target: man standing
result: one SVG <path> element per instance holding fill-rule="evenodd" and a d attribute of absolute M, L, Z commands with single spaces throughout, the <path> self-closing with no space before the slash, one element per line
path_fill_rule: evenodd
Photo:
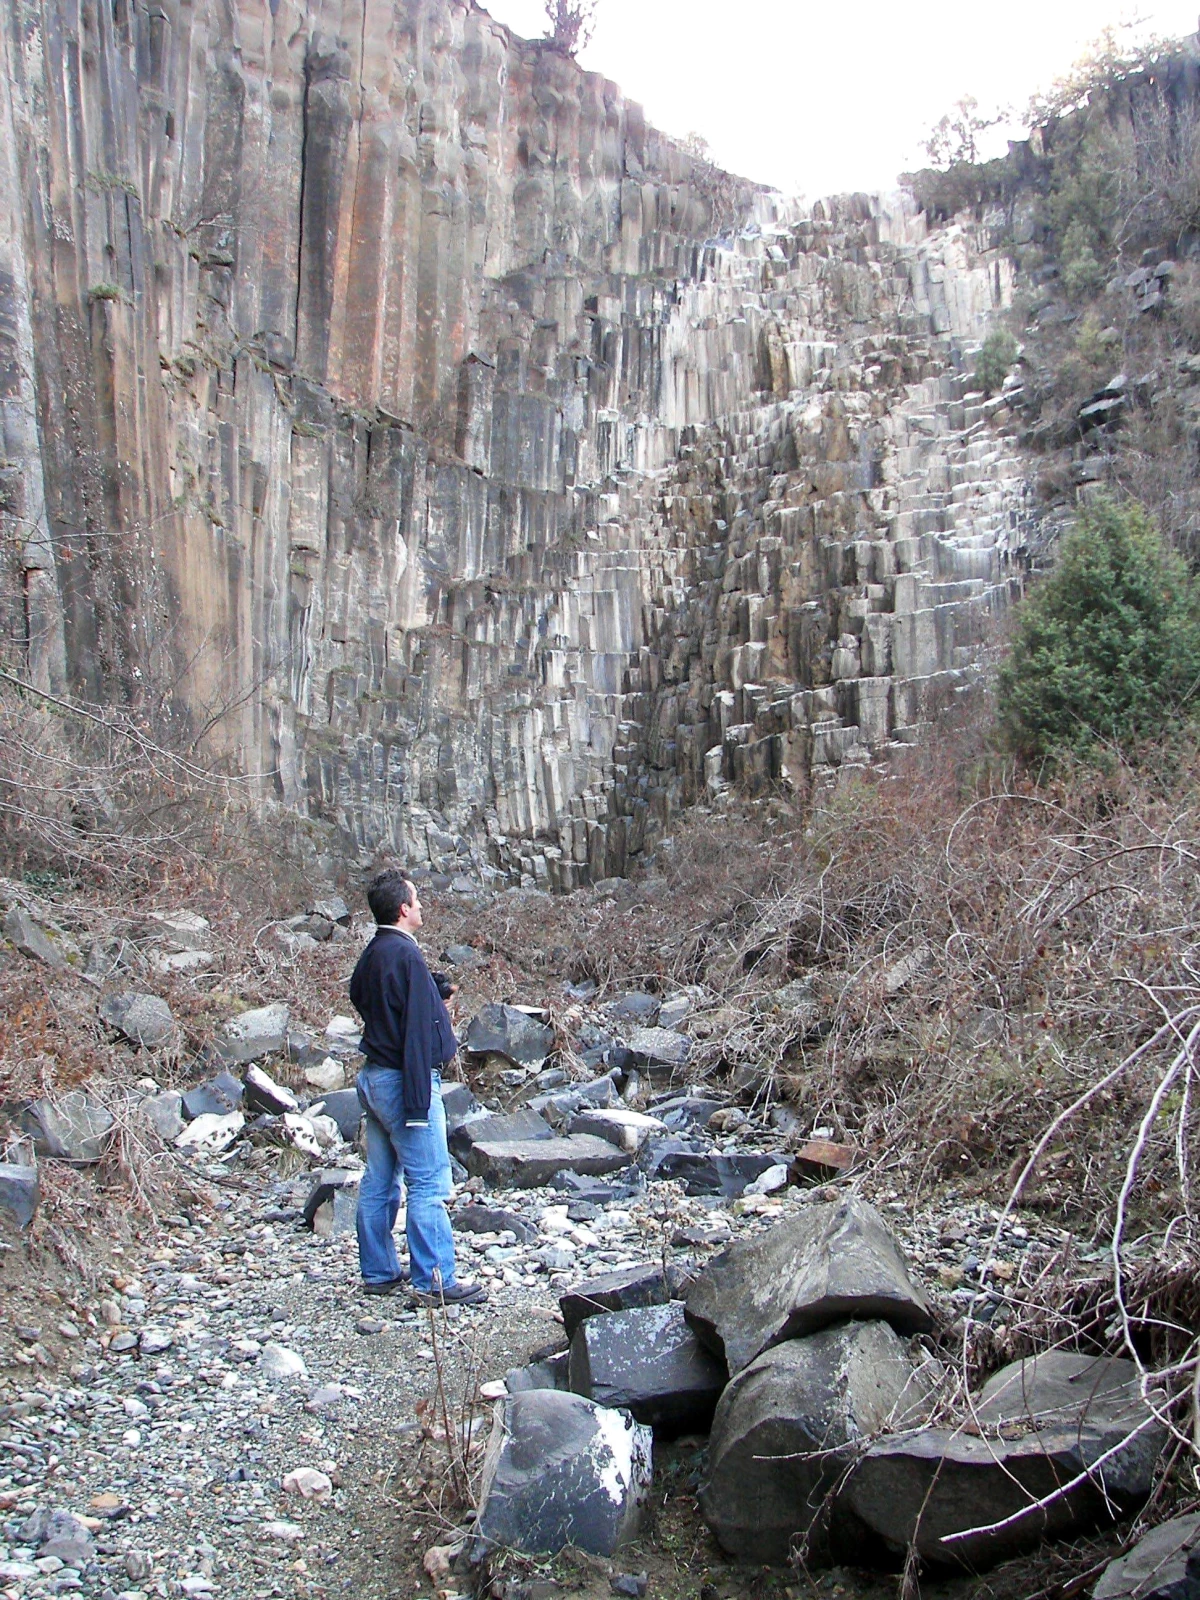
<path fill-rule="evenodd" d="M 390 868 L 375 876 L 366 895 L 378 927 L 350 979 L 350 998 L 364 1020 L 361 1048 L 366 1059 L 357 1079 L 357 1090 L 364 1112 L 368 1165 L 359 1189 L 357 1231 L 364 1292 L 390 1295 L 404 1282 L 392 1234 L 399 1208 L 401 1172 L 407 1187 L 407 1236 L 414 1298 L 424 1303 L 471 1304 L 487 1300 L 483 1286 L 456 1279 L 453 1236 L 445 1203 L 452 1186 L 440 1068 L 454 1057 L 458 1048 L 448 1013 L 414 936 L 423 922 L 420 900 L 410 878 Z"/>

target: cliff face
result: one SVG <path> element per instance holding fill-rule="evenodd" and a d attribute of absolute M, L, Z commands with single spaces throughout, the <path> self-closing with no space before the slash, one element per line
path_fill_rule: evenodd
<path fill-rule="evenodd" d="M 0 61 L 0 508 L 7 561 L 1 599 L 9 661 L 41 688 L 167 707 L 291 806 L 332 818 L 361 845 L 563 885 L 620 869 L 677 805 L 734 777 L 761 783 L 857 760 L 883 760 L 963 681 L 982 614 L 1007 593 L 1006 552 L 1019 539 L 1020 473 L 986 417 L 963 412 L 958 356 L 1008 290 L 1001 266 L 955 231 L 925 241 L 918 219 L 859 202 L 796 219 L 653 131 L 614 86 L 456 1 L 41 0 L 7 7 Z"/>

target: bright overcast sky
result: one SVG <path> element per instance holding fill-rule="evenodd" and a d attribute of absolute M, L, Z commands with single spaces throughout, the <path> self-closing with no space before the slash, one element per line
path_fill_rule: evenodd
<path fill-rule="evenodd" d="M 1032 95 L 1072 65 L 1105 24 L 1138 18 L 1149 32 L 1174 38 L 1195 31 L 1200 1 L 1129 5 L 1120 0 L 1006 0 L 990 5 L 938 0 L 909 5 L 883 0 L 598 0 L 596 36 L 580 57 L 582 65 L 615 80 L 659 128 L 674 134 L 700 133 L 708 140 L 714 160 L 736 173 L 811 197 L 842 190 L 889 187 L 898 172 L 921 163 L 921 139 L 958 98 L 973 94 L 982 110 L 1006 104 L 1022 110 Z M 545 33 L 544 0 L 483 0 L 489 13 L 528 38 Z"/>

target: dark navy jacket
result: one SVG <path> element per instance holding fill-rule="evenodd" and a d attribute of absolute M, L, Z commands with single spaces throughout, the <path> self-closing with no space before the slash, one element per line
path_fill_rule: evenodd
<path fill-rule="evenodd" d="M 429 1116 L 432 1071 L 452 1059 L 458 1048 L 447 1009 L 414 939 L 394 928 L 380 927 L 360 957 L 350 982 L 350 999 L 364 1020 L 361 1048 L 369 1064 L 399 1070 L 403 1075 L 403 1104 L 406 1121 L 426 1121 Z"/>

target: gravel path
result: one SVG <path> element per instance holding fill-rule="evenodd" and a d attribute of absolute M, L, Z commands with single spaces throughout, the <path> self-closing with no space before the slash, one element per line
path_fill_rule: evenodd
<path fill-rule="evenodd" d="M 151 1596 L 393 1596 L 425 1587 L 420 1558 L 438 1538 L 439 1446 L 427 1442 L 437 1423 L 435 1337 L 439 1340 L 443 1386 L 452 1409 L 558 1335 L 557 1294 L 585 1275 L 645 1259 L 703 1260 L 737 1233 L 766 1225 L 815 1198 L 812 1190 L 721 1205 L 660 1184 L 633 1201 L 567 1208 L 563 1195 L 544 1190 L 479 1197 L 520 1213 L 538 1232 L 527 1244 L 510 1233 L 457 1235 L 467 1275 L 484 1274 L 491 1288 L 491 1303 L 432 1321 L 396 1300 L 361 1296 L 353 1237 L 322 1239 L 302 1229 L 295 1210 L 310 1181 L 308 1174 L 235 1196 L 210 1186 L 211 1213 L 175 1218 L 143 1256 L 112 1274 L 110 1289 L 92 1303 L 44 1313 L 40 1325 L 11 1326 L 2 1337 L 8 1364 L 0 1395 L 0 1594 L 10 1600 L 59 1593 L 139 1600 Z M 903 1200 L 886 1192 L 875 1197 L 949 1321 L 969 1297 L 997 1213 L 947 1197 L 936 1210 L 913 1218 Z M 1063 1241 L 1060 1232 L 1014 1217 L 1002 1249 L 1015 1284 Z M 85 1520 L 63 1519 L 47 1544 L 47 1515 L 58 1509 Z M 991 1311 L 1003 1317 L 1003 1282 Z M 313 1497 L 293 1488 L 297 1471 Z"/>

